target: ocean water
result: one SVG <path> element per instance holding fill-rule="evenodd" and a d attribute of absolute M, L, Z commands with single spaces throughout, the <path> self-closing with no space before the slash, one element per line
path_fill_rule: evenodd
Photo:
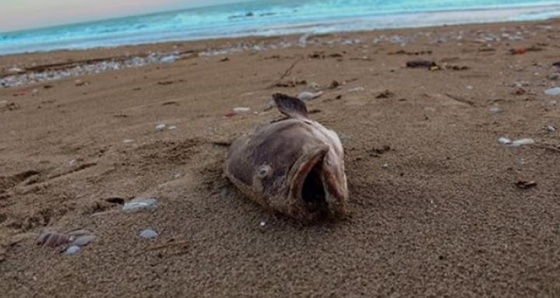
<path fill-rule="evenodd" d="M 543 19 L 560 16 L 560 1 L 539 0 L 293 0 L 263 0 L 175 11 L 39 29 L 4 33 L 0 33 L 0 55 L 15 53 L 45 51 L 60 49 L 85 49 L 95 47 L 108 47 L 129 44 L 137 44 L 167 41 L 178 41 L 225 37 L 234 37 L 256 35 L 267 36 L 294 33 L 321 33 L 405 27 L 416 27 L 433 25 Z"/>

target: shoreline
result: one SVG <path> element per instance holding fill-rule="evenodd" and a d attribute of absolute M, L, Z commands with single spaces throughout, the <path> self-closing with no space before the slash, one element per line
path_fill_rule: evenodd
<path fill-rule="evenodd" d="M 386 15 L 373 15 L 343 16 L 332 19 L 301 21 L 296 24 L 275 24 L 259 26 L 258 30 L 249 28 L 236 30 L 225 34 L 218 31 L 212 32 L 206 32 L 204 36 L 198 36 L 192 32 L 160 31 L 148 33 L 136 32 L 122 33 L 121 37 L 97 37 L 91 36 L 88 41 L 61 40 L 54 43 L 39 42 L 35 45 L 15 45 L 10 48 L 6 45 L 0 45 L 0 56 L 15 54 L 42 53 L 59 50 L 86 50 L 100 47 L 109 48 L 113 47 L 147 45 L 156 43 L 175 42 L 192 42 L 213 39 L 245 38 L 258 37 L 273 37 L 297 34 L 321 34 L 330 33 L 334 34 L 378 30 L 427 28 L 440 26 L 459 25 L 491 24 L 505 22 L 542 21 L 560 18 L 560 4 L 547 4 L 538 6 L 522 5 L 504 8 L 498 7 L 480 8 L 476 7 L 465 10 L 448 9 L 444 10 L 431 10 L 415 12 L 404 12 Z M 51 28 L 45 28 L 11 33 L 5 35 L 38 32 L 51 30 Z M 95 43 L 96 39 L 100 46 L 89 46 L 86 44 Z M 73 24 L 67 26 L 79 26 L 82 24 Z M 22 47 L 32 49 L 22 51 Z M 548 8 L 555 12 L 552 15 Z M 33 49 L 41 46 L 43 49 Z M 467 19 L 466 15 L 470 15 Z"/>
<path fill-rule="evenodd" d="M 45 82 L 71 77 L 135 67 L 141 67 L 153 64 L 170 64 L 182 59 L 187 59 L 200 56 L 207 57 L 228 55 L 240 52 L 250 51 L 257 52 L 297 47 L 304 48 L 311 45 L 323 43 L 360 43 L 374 45 L 378 43 L 386 43 L 406 45 L 414 42 L 415 37 L 402 33 L 413 32 L 417 35 L 445 29 L 450 30 L 463 28 L 471 31 L 475 28 L 485 29 L 500 26 L 525 26 L 556 23 L 560 18 L 553 18 L 548 20 L 495 22 L 491 23 L 457 24 L 407 28 L 391 28 L 342 32 L 333 32 L 313 34 L 307 33 L 294 33 L 286 35 L 272 36 L 255 36 L 215 38 L 197 40 L 160 42 L 136 45 L 126 45 L 110 47 L 98 47 L 89 49 L 61 50 L 15 54 L 0 56 L 0 85 L 5 88 L 22 86 L 30 84 Z M 508 42 L 523 42 L 523 36 L 503 37 Z M 501 41 L 501 36 L 486 37 L 488 45 Z M 463 38 L 462 34 L 457 33 L 455 37 L 455 42 L 461 42 Z M 367 36 L 381 36 L 382 38 L 367 39 Z M 435 43 L 443 41 L 432 38 L 430 42 Z M 394 35 L 392 40 L 384 35 Z M 65 73 L 64 69 L 76 68 Z M 63 56 L 75 57 L 77 58 L 62 58 Z M 344 36 L 344 40 L 340 40 L 339 36 Z"/>

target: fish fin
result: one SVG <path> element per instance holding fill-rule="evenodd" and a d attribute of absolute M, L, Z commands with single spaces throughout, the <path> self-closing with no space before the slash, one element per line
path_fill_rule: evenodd
<path fill-rule="evenodd" d="M 285 94 L 278 93 L 273 94 L 273 99 L 280 112 L 292 118 L 308 118 L 308 113 L 306 105 L 303 101 L 298 98 L 289 96 Z"/>

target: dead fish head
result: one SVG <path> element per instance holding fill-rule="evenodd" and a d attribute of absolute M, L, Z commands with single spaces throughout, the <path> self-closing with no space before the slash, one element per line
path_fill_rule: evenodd
<path fill-rule="evenodd" d="M 296 98 L 281 94 L 275 94 L 273 98 L 279 110 L 290 118 L 260 127 L 252 134 L 238 139 L 231 145 L 225 169 L 226 176 L 242 191 L 264 206 L 305 222 L 327 215 L 340 217 L 346 214 L 348 198 L 348 192 L 343 157 L 343 150 L 340 140 L 335 132 L 308 118 L 305 103 Z"/>
<path fill-rule="evenodd" d="M 309 213 L 313 214 L 318 212 L 323 213 L 337 217 L 343 216 L 346 212 L 348 197 L 348 192 L 343 160 L 334 152 L 333 148 L 328 147 L 324 148 L 319 147 L 314 150 L 310 150 L 309 154 L 305 155 L 294 164 L 293 174 L 290 178 L 290 196 L 295 200 L 303 202 L 305 207 Z"/>

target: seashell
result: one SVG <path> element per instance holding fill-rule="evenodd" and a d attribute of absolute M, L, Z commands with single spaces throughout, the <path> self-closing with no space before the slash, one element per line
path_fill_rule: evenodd
<path fill-rule="evenodd" d="M 66 254 L 73 255 L 78 253 L 81 249 L 81 247 L 79 246 L 73 245 L 67 248 L 69 249 L 66 250 Z"/>
<path fill-rule="evenodd" d="M 152 239 L 157 237 L 158 235 L 158 234 L 155 230 L 151 229 L 147 229 L 143 231 L 140 234 L 141 237 L 147 239 Z"/>
<path fill-rule="evenodd" d="M 91 241 L 92 241 L 97 237 L 94 235 L 82 235 L 84 236 L 79 236 L 69 245 L 74 246 L 78 246 L 80 247 L 88 245 Z"/>
<path fill-rule="evenodd" d="M 48 246 L 54 248 L 58 247 L 59 246 L 64 245 L 70 242 L 70 237 L 62 233 L 56 232 L 46 232 L 42 234 L 41 234 L 38 239 L 37 241 L 37 245 Z"/>
<path fill-rule="evenodd" d="M 158 202 L 159 201 L 155 198 L 138 198 L 126 203 L 125 203 L 123 207 L 123 211 L 128 212 L 133 212 L 140 211 L 146 209 L 153 209 L 157 208 Z"/>

